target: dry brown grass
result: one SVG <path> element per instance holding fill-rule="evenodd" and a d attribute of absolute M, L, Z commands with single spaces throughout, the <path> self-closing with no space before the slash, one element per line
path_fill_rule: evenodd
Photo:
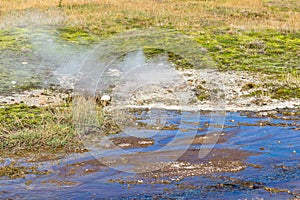
<path fill-rule="evenodd" d="M 297 9 L 297 0 L 289 0 L 279 1 L 275 0 L 270 3 L 260 0 L 228 0 L 220 1 L 216 0 L 206 1 L 184 0 L 119 0 L 62 0 L 62 9 L 58 8 L 59 1 L 45 0 L 2 0 L 0 5 L 2 20 L 4 15 L 8 14 L 22 18 L 22 12 L 34 9 L 44 12 L 48 12 L 48 16 L 55 17 L 58 15 L 54 10 L 59 10 L 60 15 L 66 17 L 67 23 L 96 32 L 106 31 L 111 33 L 123 31 L 129 28 L 140 27 L 169 27 L 186 31 L 199 31 L 202 27 L 209 26 L 222 26 L 245 29 L 265 29 L 269 28 L 273 29 L 293 31 L 298 31 L 300 27 L 300 13 Z M 284 5 L 290 5 L 287 10 Z M 287 1 L 287 4 L 282 3 Z"/>

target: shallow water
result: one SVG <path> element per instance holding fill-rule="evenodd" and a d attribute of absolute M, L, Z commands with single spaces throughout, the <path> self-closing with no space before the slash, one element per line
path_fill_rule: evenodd
<path fill-rule="evenodd" d="M 49 173 L 33 174 L 28 174 L 23 178 L 10 179 L 4 176 L 0 178 L 0 190 L 1 198 L 28 199 L 38 199 L 42 198 L 61 199 L 150 199 L 154 198 L 165 199 L 291 199 L 299 196 L 300 190 L 300 140 L 299 131 L 300 123 L 299 116 L 293 115 L 291 110 L 279 110 L 275 113 L 262 115 L 266 117 L 260 117 L 261 113 L 248 112 L 240 113 L 227 113 L 222 138 L 214 147 L 213 153 L 203 159 L 194 158 L 191 152 L 196 152 L 200 149 L 214 146 L 210 144 L 193 143 L 185 154 L 177 160 L 185 160 L 192 163 L 199 163 L 209 161 L 216 155 L 220 155 L 220 160 L 224 159 L 229 162 L 236 159 L 247 164 L 245 168 L 232 172 L 228 171 L 200 174 L 193 176 L 183 174 L 187 171 L 182 170 L 182 176 L 179 180 L 170 179 L 171 174 L 151 182 L 148 175 L 143 174 L 129 173 L 124 171 L 132 168 L 125 165 L 132 165 L 136 163 L 117 163 L 111 168 L 104 165 L 95 158 L 95 152 L 90 152 L 69 155 L 57 160 L 40 162 L 30 162 L 18 159 L 17 163 L 21 166 L 37 166 L 40 171 Z M 141 153 L 158 152 L 160 162 L 174 161 L 174 153 L 185 148 L 187 144 L 185 143 L 193 134 L 197 136 L 206 134 L 209 127 L 210 113 L 195 113 L 191 112 L 163 111 L 167 114 L 164 122 L 168 127 L 172 124 L 178 125 L 170 130 L 166 129 L 157 131 L 151 128 L 162 111 L 152 110 L 151 116 L 148 111 L 131 113 L 137 117 L 137 122 L 143 122 L 143 126 L 127 127 L 123 133 L 110 137 L 125 137 L 129 134 L 141 138 L 146 137 L 154 140 L 154 144 L 146 147 L 140 147 L 112 150 L 106 156 L 122 154 L 121 158 L 129 158 L 138 157 Z M 7 165 L 17 158 L 6 158 L 0 165 Z M 147 164 L 148 158 L 152 159 L 154 155 L 142 154 L 149 157 L 144 157 L 143 161 Z M 166 150 L 162 148 L 173 142 L 172 147 Z M 153 173 L 157 175 L 161 175 L 159 171 Z M 155 163 L 159 159 L 153 159 Z M 112 156 L 112 160 L 116 158 Z"/>

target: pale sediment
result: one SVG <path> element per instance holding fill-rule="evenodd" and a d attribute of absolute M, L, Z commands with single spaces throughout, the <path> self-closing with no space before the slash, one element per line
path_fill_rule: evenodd
<path fill-rule="evenodd" d="M 117 109 L 160 109 L 171 110 L 196 111 L 263 111 L 287 108 L 291 109 L 300 107 L 300 98 L 278 99 L 273 98 L 266 94 L 257 96 L 250 94 L 258 90 L 268 90 L 261 86 L 270 82 L 268 75 L 237 71 L 230 71 L 224 72 L 211 69 L 203 69 L 201 70 L 188 70 L 178 71 L 178 74 L 182 77 L 182 81 L 178 84 L 172 83 L 172 80 L 166 85 L 153 84 L 141 89 L 138 89 L 129 93 L 122 91 L 123 83 L 121 82 L 111 90 L 110 96 L 112 97 L 112 103 L 106 108 L 110 110 Z M 26 91 L 7 96 L 0 96 L 0 104 L 16 104 L 23 103 L 30 106 L 34 106 L 57 105 L 63 102 L 67 99 L 72 99 L 72 93 L 61 92 L 45 89 Z M 119 91 L 121 91 L 125 94 L 124 98 L 114 98 L 120 96 Z"/>

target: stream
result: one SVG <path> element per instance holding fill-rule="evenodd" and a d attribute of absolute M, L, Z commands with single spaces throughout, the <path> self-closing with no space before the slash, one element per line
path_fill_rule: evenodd
<path fill-rule="evenodd" d="M 4 176 L 0 177 L 0 190 L 1 198 L 22 199 L 127 199 L 287 199 L 300 198 L 300 156 L 300 139 L 299 135 L 300 121 L 299 110 L 280 109 L 275 111 L 261 112 L 227 112 L 224 127 L 215 145 L 204 144 L 201 138 L 209 137 L 207 124 L 210 120 L 210 112 L 200 112 L 200 118 L 199 113 L 193 112 L 163 111 L 168 114 L 165 123 L 167 128 L 163 128 L 159 131 L 155 130 L 151 124 L 162 110 L 151 110 L 151 120 L 149 120 L 149 110 L 131 112 L 136 118 L 137 123 L 143 126 L 127 127 L 126 132 L 114 135 L 108 138 L 121 148 L 110 151 L 115 153 L 110 161 L 113 165 L 107 166 L 107 162 L 102 162 L 92 150 L 88 152 L 67 155 L 49 160 L 41 158 L 36 160 L 17 158 L 2 158 L 1 166 L 10 166 L 13 161 L 15 168 L 28 167 L 28 172 L 21 178 L 16 178 Z M 127 170 L 131 162 L 114 162 L 118 155 L 124 158 L 135 158 L 141 155 L 153 157 L 149 152 L 156 152 L 161 155 L 159 160 L 153 159 L 156 163 L 166 163 L 162 169 L 137 173 Z M 173 140 L 184 141 L 192 141 L 186 150 L 178 158 L 170 159 L 184 142 L 178 144 Z M 208 155 L 203 158 L 198 157 L 198 150 L 213 147 Z M 164 151 L 163 147 L 173 142 L 174 147 Z M 37 173 L 32 173 L 30 166 L 34 166 Z M 189 140 L 192 133 L 195 140 Z M 137 140 L 148 140 L 143 143 Z M 150 159 L 143 158 L 145 163 Z M 128 136 L 131 131 L 135 133 Z"/>

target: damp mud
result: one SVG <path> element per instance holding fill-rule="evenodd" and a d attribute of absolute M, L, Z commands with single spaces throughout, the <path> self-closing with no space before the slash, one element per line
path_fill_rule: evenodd
<path fill-rule="evenodd" d="M 211 112 L 201 112 L 199 116 L 196 112 L 163 111 L 167 117 L 163 121 L 169 126 L 174 125 L 175 128 L 157 130 L 154 128 L 157 116 L 161 116 L 161 110 L 154 110 L 134 111 L 130 112 L 136 120 L 135 126 L 128 127 L 118 134 L 108 135 L 106 141 L 111 142 L 114 148 L 107 146 L 101 149 L 87 147 L 87 151 L 56 156 L 45 154 L 36 159 L 29 155 L 23 156 L 2 155 L 0 165 L 0 188 L 1 198 L 26 199 L 52 198 L 57 199 L 72 199 L 76 198 L 87 199 L 150 199 L 155 198 L 214 199 L 218 198 L 235 199 L 296 199 L 300 197 L 299 160 L 300 147 L 299 142 L 299 110 L 282 109 L 278 110 L 259 112 L 227 112 L 223 131 L 209 131 L 211 116 Z M 261 121 L 268 121 L 268 123 L 258 123 Z"/>

